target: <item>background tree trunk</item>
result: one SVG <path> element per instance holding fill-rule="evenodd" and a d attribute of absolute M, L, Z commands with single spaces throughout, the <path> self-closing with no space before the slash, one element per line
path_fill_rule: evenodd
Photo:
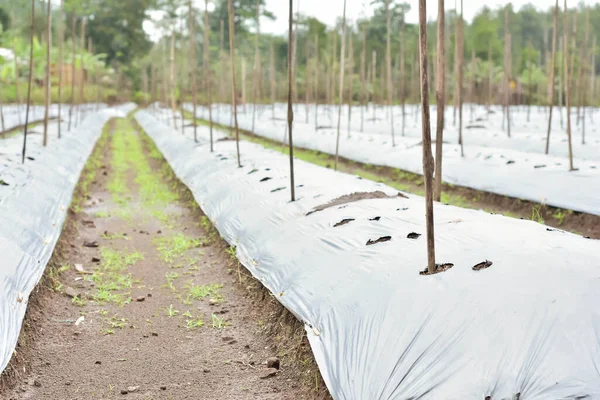
<path fill-rule="evenodd" d="M 72 70 L 71 77 L 71 88 L 70 105 L 68 117 L 68 130 L 72 129 L 71 128 L 72 121 L 75 104 L 75 89 L 76 69 L 75 65 L 76 55 L 76 41 L 75 36 L 76 20 L 74 14 L 72 17 L 71 41 L 72 39 L 72 59 L 71 61 L 72 65 L 71 72 Z"/>
<path fill-rule="evenodd" d="M 60 0 L 59 16 L 58 39 L 58 47 L 59 45 L 58 54 L 58 95 L 57 99 L 58 107 L 58 138 L 61 139 L 62 127 L 62 83 L 63 61 L 64 31 L 63 10 L 64 4 L 64 0 Z"/>
<path fill-rule="evenodd" d="M 464 38 L 463 15 L 463 5 L 461 0 L 461 11 L 458 23 L 457 49 L 458 53 L 458 65 L 457 69 L 458 75 L 457 89 L 459 122 L 459 126 L 458 130 L 459 134 L 459 142 L 461 150 L 461 157 L 464 157 L 464 149 L 462 133 L 462 128 L 463 120 L 462 116 L 463 112 L 463 82 L 464 60 Z"/>
<path fill-rule="evenodd" d="M 197 110 L 197 94 L 196 59 L 195 16 L 192 4 L 192 0 L 188 0 L 188 25 L 190 40 L 189 38 L 190 54 L 189 60 L 190 66 L 190 70 L 192 89 L 192 121 L 194 140 L 197 143 L 197 126 L 196 122 Z M 184 124 L 182 118 L 182 126 Z M 211 148 L 212 146 L 212 140 L 211 142 Z M 204 45 L 206 46 L 206 41 Z"/>
<path fill-rule="evenodd" d="M 394 130 L 393 107 L 392 75 L 391 60 L 391 18 L 389 6 L 390 0 L 386 0 L 386 33 L 387 31 L 386 40 L 386 70 L 387 92 L 387 100 L 388 110 L 390 113 L 390 119 L 392 139 L 392 146 L 395 147 L 395 134 Z"/>
<path fill-rule="evenodd" d="M 362 35 L 362 44 L 360 60 L 360 97 L 361 123 L 360 132 L 364 132 L 364 111 L 366 100 L 366 74 L 365 70 L 366 62 L 366 28 L 363 28 Z"/>
<path fill-rule="evenodd" d="M 204 48 L 203 46 L 204 72 L 205 88 L 207 95 L 207 102 L 209 118 L 210 144 L 210 151 L 214 152 L 213 135 L 212 103 L 212 87 L 211 82 L 212 76 L 212 72 L 210 64 L 210 46 L 209 29 L 205 29 L 209 26 L 208 0 L 205 0 L 205 5 L 204 20 L 205 24 L 204 35 Z"/>

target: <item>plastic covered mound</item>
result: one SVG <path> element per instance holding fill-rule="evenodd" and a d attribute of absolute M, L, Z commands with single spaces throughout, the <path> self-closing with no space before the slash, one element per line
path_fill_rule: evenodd
<path fill-rule="evenodd" d="M 600 130 L 588 121 L 585 146 L 581 144 L 581 126 L 573 126 L 574 166 L 579 170 L 570 172 L 565 132 L 560 126 L 558 110 L 554 116 L 550 155 L 544 155 L 547 126 L 545 114 L 536 108 L 532 111 L 531 122 L 527 122 L 526 112 L 513 108 L 512 115 L 514 125 L 511 138 L 501 129 L 502 112 L 487 115 L 484 107 L 476 107 L 473 116 L 481 115 L 483 128 L 463 130 L 465 156 L 461 158 L 460 147 L 457 143 L 457 133 L 452 124 L 452 108 L 447 109 L 443 153 L 443 180 L 448 183 L 566 209 L 600 215 Z M 342 116 L 343 126 L 341 130 L 339 153 L 342 157 L 367 164 L 385 166 L 422 174 L 421 127 L 414 117 L 416 107 L 407 106 L 405 137 L 402 136 L 400 107 L 394 107 L 396 147 L 392 146 L 389 109 L 377 107 L 377 114 L 382 121 L 372 122 L 368 120 L 373 109 L 365 114 L 364 133 L 360 132 L 360 107 L 353 107 L 351 129 L 347 129 L 347 116 Z M 309 108 L 311 118 L 307 125 L 304 118 L 304 105 L 299 105 L 295 113 L 294 130 L 294 145 L 335 155 L 336 137 L 337 109 L 321 105 L 318 122 L 333 127 L 315 130 L 313 107 Z M 278 141 L 286 141 L 285 121 L 273 120 L 270 107 L 258 106 L 253 130 L 257 135 Z M 216 106 L 212 114 L 214 119 L 224 125 L 232 125 L 230 106 Z M 252 130 L 252 106 L 246 106 L 247 113 L 237 112 L 240 129 Z M 600 118 L 596 109 L 590 108 L 586 117 Z M 206 108 L 198 108 L 198 115 L 208 119 Z M 286 111 L 276 106 L 276 114 L 286 116 Z M 466 105 L 465 120 L 470 106 Z"/>
<path fill-rule="evenodd" d="M 182 181 L 190 188 L 198 203 L 225 239 L 236 248 L 238 258 L 271 293 L 304 323 L 313 352 L 332 396 L 336 399 L 550 399 L 600 399 L 600 313 L 594 305 L 600 300 L 600 243 L 532 222 L 439 204 L 435 205 L 438 274 L 420 275 L 427 263 L 425 234 L 423 197 L 402 195 L 390 187 L 296 160 L 296 202 L 290 202 L 288 160 L 284 155 L 247 142 L 240 143 L 243 168 L 236 167 L 235 142 L 216 142 L 214 154 L 209 152 L 207 128 L 198 126 L 199 144 L 169 128 L 144 110 L 135 115 Z"/>
<path fill-rule="evenodd" d="M 3 125 L 0 123 L 0 133 L 13 129 L 20 126 L 23 126 L 25 122 L 26 106 L 25 104 L 11 104 L 9 105 L 2 105 Z M 29 111 L 29 121 L 30 123 L 43 120 L 45 113 L 45 106 L 31 105 Z M 85 113 L 98 110 L 106 107 L 106 105 L 99 103 L 89 103 L 79 105 L 79 110 Z M 71 106 L 68 104 L 61 104 L 61 115 L 63 120 L 67 120 L 69 112 Z M 49 118 L 55 118 L 58 116 L 58 104 L 51 104 L 49 111 Z M 74 112 L 78 109 L 75 105 Z M 66 123 L 63 129 L 66 130 Z"/>
<path fill-rule="evenodd" d="M 56 245 L 81 171 L 102 131 L 103 126 L 110 117 L 123 116 L 136 107 L 132 103 L 113 109 L 106 109 L 88 116 L 81 125 L 68 132 L 64 132 L 62 139 L 51 138 L 46 148 L 41 148 L 41 135 L 32 135 L 28 139 L 28 159 L 22 165 L 20 153 L 22 142 L 22 135 L 0 139 L 0 218 L 0 348 L 0 372 L 4 370 L 11 357 L 16 345 L 30 294 L 41 277 Z M 53 124 L 50 132 L 53 136 L 57 126 Z"/>

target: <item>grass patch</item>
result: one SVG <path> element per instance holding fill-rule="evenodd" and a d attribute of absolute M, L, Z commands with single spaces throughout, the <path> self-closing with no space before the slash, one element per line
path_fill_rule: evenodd
<path fill-rule="evenodd" d="M 200 246 L 200 240 L 188 237 L 182 233 L 179 233 L 170 237 L 158 237 L 153 240 L 162 260 L 168 263 L 172 263 L 190 249 Z"/>
<path fill-rule="evenodd" d="M 103 247 L 100 249 L 101 261 L 100 266 L 88 279 L 94 282 L 96 290 L 92 295 L 92 299 L 100 304 L 109 303 L 114 303 L 122 306 L 131 302 L 131 298 L 128 291 L 133 285 L 132 275 L 126 272 L 127 268 L 144 258 L 142 254 L 138 252 L 126 253 Z"/>
<path fill-rule="evenodd" d="M 203 299 L 207 297 L 211 297 L 213 299 L 218 302 L 223 300 L 223 296 L 218 292 L 224 286 L 221 284 L 205 284 L 203 285 L 193 285 L 190 287 L 189 294 L 193 299 Z"/>

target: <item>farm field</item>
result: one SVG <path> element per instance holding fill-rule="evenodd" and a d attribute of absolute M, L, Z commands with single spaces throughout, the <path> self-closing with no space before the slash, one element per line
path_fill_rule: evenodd
<path fill-rule="evenodd" d="M 316 4 L 311 0 L 0 0 L 0 400 L 126 399 L 190 400 L 527 400 L 600 399 L 599 314 L 594 306 L 600 299 L 600 5 L 583 1 L 476 4 L 438 0 L 333 0 Z"/>

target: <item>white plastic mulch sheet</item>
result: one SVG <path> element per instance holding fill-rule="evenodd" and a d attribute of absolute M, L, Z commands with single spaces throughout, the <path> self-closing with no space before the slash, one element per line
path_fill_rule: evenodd
<path fill-rule="evenodd" d="M 25 124 L 26 104 L 1 105 L 3 120 L 3 124 L 0 122 L 0 132 L 7 131 Z M 80 112 L 84 114 L 106 107 L 104 104 L 89 103 L 74 107 L 72 114 L 72 118 L 78 118 Z M 45 106 L 33 105 L 30 108 L 28 121 L 31 123 L 43 120 L 45 113 Z M 67 128 L 68 115 L 70 111 L 70 104 L 61 104 L 61 116 L 63 120 L 63 129 Z M 51 104 L 49 111 L 49 117 L 54 118 L 58 117 L 58 104 Z"/>
<path fill-rule="evenodd" d="M 30 294 L 42 275 L 58 240 L 79 175 L 102 131 L 103 126 L 108 119 L 115 116 L 122 116 L 136 107 L 132 103 L 113 109 L 106 109 L 88 116 L 81 125 L 64 134 L 61 139 L 51 138 L 46 148 L 41 147 L 41 135 L 32 135 L 28 139 L 27 158 L 25 164 L 21 163 L 22 135 L 8 137 L 0 140 L 0 252 L 1 256 L 0 265 L 0 372 L 4 370 L 11 357 L 16 345 Z M 50 133 L 54 136 L 57 126 L 52 123 Z"/>
<path fill-rule="evenodd" d="M 600 120 L 598 109 L 588 109 L 586 117 L 586 144 L 581 144 L 583 123 L 576 125 L 575 109 L 572 109 L 574 165 L 579 170 L 570 172 L 565 131 L 561 129 L 558 111 L 554 115 L 550 151 L 550 155 L 544 155 L 547 126 L 544 111 L 534 107 L 528 123 L 526 109 L 514 109 L 511 138 L 502 129 L 502 114 L 499 107 L 494 114 L 488 114 L 485 107 L 474 107 L 472 120 L 468 121 L 470 106 L 465 106 L 465 113 L 464 148 L 465 157 L 461 157 L 455 128 L 452 124 L 452 109 L 447 110 L 443 157 L 443 179 L 448 183 L 573 210 L 600 215 L 600 131 L 589 121 Z M 422 175 L 422 154 L 420 120 L 414 116 L 418 108 L 407 105 L 404 137 L 402 131 L 401 109 L 394 106 L 395 148 L 392 144 L 389 110 L 376 108 L 376 122 L 372 118 L 373 107 L 365 113 L 364 132 L 360 132 L 360 108 L 354 106 L 349 132 L 347 121 L 347 107 L 344 107 L 339 152 L 342 157 L 368 164 L 390 166 Z M 319 130 L 315 130 L 314 107 L 310 107 L 309 124 L 305 123 L 305 107 L 300 105 L 296 107 L 294 126 L 294 145 L 335 155 L 336 140 L 337 108 L 321 106 L 318 121 Z M 275 109 L 276 120 L 270 107 L 258 107 L 253 131 L 258 135 L 278 141 L 286 140 L 286 111 L 279 104 Z M 238 120 L 241 129 L 252 130 L 252 105 L 239 106 Z M 231 126 L 231 106 L 216 105 L 212 117 L 220 123 Z M 208 119 L 207 109 L 198 107 L 198 115 Z M 431 132 L 435 138 L 435 125 Z M 185 108 L 191 110 L 189 103 Z"/>
<path fill-rule="evenodd" d="M 434 205 L 437 262 L 455 264 L 450 270 L 433 276 L 422 276 L 417 273 L 427 265 L 425 235 L 410 240 L 409 233 L 425 234 L 423 198 L 411 195 L 401 196 L 390 187 L 296 160 L 296 202 L 290 202 L 289 161 L 284 155 L 248 142 L 240 143 L 243 168 L 237 166 L 234 141 L 216 141 L 214 154 L 209 152 L 207 127 L 198 127 L 199 143 L 194 143 L 189 137 L 168 127 L 144 110 L 135 115 L 182 181 L 190 188 L 200 206 L 222 235 L 236 249 L 238 258 L 273 294 L 287 308 L 304 322 L 312 349 L 331 394 L 336 399 L 486 399 L 553 399 L 600 398 L 600 312 L 595 306 L 600 300 L 600 243 L 533 222 L 438 204 Z M 390 197 L 343 203 L 311 213 L 318 206 L 352 193 L 377 191 Z M 489 259 L 491 267 L 476 272 L 472 267 Z"/>

